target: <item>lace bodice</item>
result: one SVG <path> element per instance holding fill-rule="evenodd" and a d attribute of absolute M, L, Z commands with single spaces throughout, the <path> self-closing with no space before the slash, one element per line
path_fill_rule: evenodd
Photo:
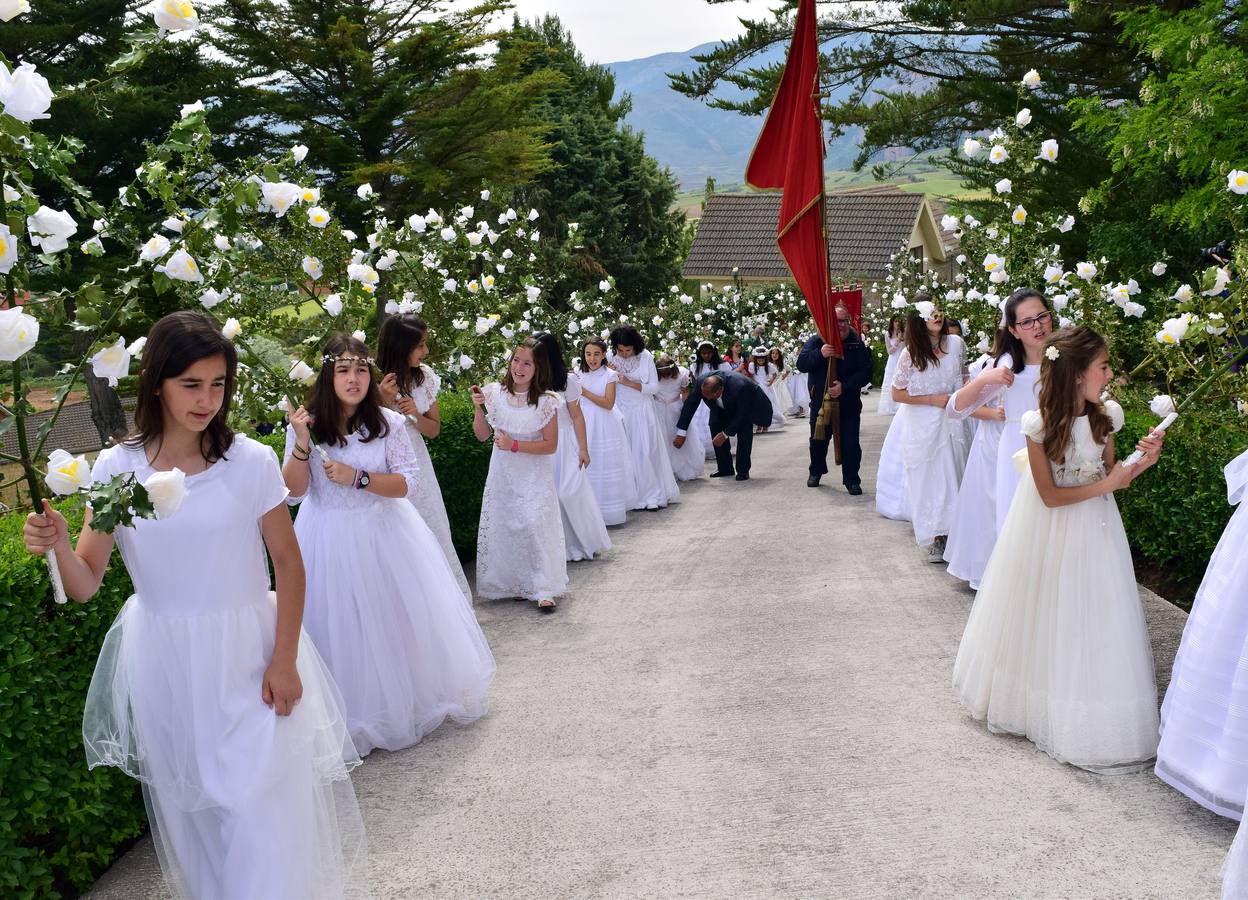
<path fill-rule="evenodd" d="M 1075 419 L 1062 463 L 1050 463 L 1057 486 L 1077 486 L 1093 483 L 1106 475 L 1103 457 L 1105 443 L 1098 444 L 1094 439 L 1087 415 Z M 1031 410 L 1023 414 L 1021 421 L 1021 432 L 1033 442 L 1040 443 L 1044 440 L 1044 424 L 1042 414 L 1037 410 Z M 1114 401 L 1110 400 L 1104 403 L 1114 434 L 1121 429 L 1124 419 L 1122 407 Z"/>
<path fill-rule="evenodd" d="M 940 355 L 937 366 L 929 365 L 923 370 L 918 370 L 912 361 L 908 350 L 903 350 L 898 360 L 892 387 L 904 389 L 913 396 L 924 396 L 953 393 L 963 386 L 964 380 L 966 353 L 965 343 L 957 335 L 949 335 L 945 337 L 947 353 Z"/>
<path fill-rule="evenodd" d="M 389 427 L 386 437 L 364 442 L 358 432 L 349 435 L 345 446 L 324 446 L 330 459 L 372 473 L 402 474 L 407 485 L 406 499 L 415 497 L 419 471 L 416 456 L 406 429 L 403 416 L 385 408 L 382 412 Z M 333 483 L 326 477 L 320 455 L 313 449 L 308 465 L 310 474 L 308 491 L 305 495 L 288 497 L 288 502 L 292 505 L 307 501 L 313 506 L 326 511 L 366 509 L 392 500 L 369 491 Z M 295 440 L 294 428 L 288 426 L 283 462 L 290 459 Z"/>
<path fill-rule="evenodd" d="M 504 390 L 501 384 L 497 382 L 484 386 L 485 403 L 484 408 L 487 421 L 496 431 L 501 429 L 518 440 L 536 440 L 540 438 L 542 429 L 557 413 L 561 404 L 560 395 L 549 391 L 542 394 L 537 405 L 529 404 L 524 396 L 518 397 Z"/>
<path fill-rule="evenodd" d="M 611 364 L 617 373 L 641 384 L 640 394 L 653 397 L 657 389 L 658 376 L 654 359 L 650 351 L 646 350 L 629 358 L 616 355 L 611 358 Z"/>

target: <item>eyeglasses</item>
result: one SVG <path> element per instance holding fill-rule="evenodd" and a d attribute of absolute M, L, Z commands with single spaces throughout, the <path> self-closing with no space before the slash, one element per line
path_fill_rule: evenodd
<path fill-rule="evenodd" d="M 1050 312 L 1045 312 L 1037 315 L 1017 322 L 1016 327 L 1029 331 L 1046 324 L 1050 321 L 1051 317 Z"/>

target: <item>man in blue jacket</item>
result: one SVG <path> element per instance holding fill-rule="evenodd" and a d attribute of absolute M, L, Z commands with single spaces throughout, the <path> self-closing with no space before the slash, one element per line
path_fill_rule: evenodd
<path fill-rule="evenodd" d="M 722 477 L 734 474 L 730 438 L 736 437 L 736 481 L 749 480 L 754 428 L 770 425 L 772 413 L 771 402 L 759 386 L 751 379 L 737 373 L 708 373 L 698 379 L 683 405 L 678 421 L 674 447 L 681 448 L 699 403 L 705 402 L 710 412 L 710 428 L 718 469 L 710 477 Z"/>
<path fill-rule="evenodd" d="M 830 387 L 831 396 L 839 401 L 842 481 L 850 495 L 862 494 L 859 472 L 862 454 L 859 437 L 862 406 L 861 389 L 870 381 L 872 365 L 870 352 L 852 328 L 850 312 L 839 304 L 835 311 L 845 356 L 836 362 L 836 379 Z M 810 459 L 808 487 L 817 487 L 822 476 L 828 472 L 827 454 L 833 431 L 828 427 L 825 439 L 817 440 L 815 436 L 818 413 L 823 400 L 827 375 L 828 358 L 833 355 L 833 349 L 816 334 L 805 342 L 797 362 L 798 370 L 807 374 L 811 400 L 810 419 L 811 436 L 809 441 Z"/>

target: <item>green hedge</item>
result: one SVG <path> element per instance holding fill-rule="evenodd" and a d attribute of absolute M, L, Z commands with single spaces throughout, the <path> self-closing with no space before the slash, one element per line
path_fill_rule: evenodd
<path fill-rule="evenodd" d="M 45 897 L 74 896 L 88 888 L 121 849 L 143 832 L 147 821 L 138 783 L 114 769 L 87 770 L 81 735 L 84 701 L 98 652 L 110 624 L 132 589 L 121 562 L 115 557 L 98 595 L 85 605 L 54 606 L 45 561 L 27 554 L 20 536 L 24 515 L 0 516 L 0 895 L 7 897 Z M 82 515 L 70 514 L 71 533 L 77 534 Z"/>
<path fill-rule="evenodd" d="M 1116 496 L 1131 544 L 1148 560 L 1162 569 L 1186 593 L 1186 597 L 1169 597 L 1179 603 L 1195 595 L 1210 556 L 1234 510 L 1227 502 L 1223 467 L 1248 446 L 1248 420 L 1232 412 L 1219 415 L 1202 412 L 1182 416 L 1167 434 L 1164 451 L 1157 465 Z M 1158 419 L 1147 411 L 1146 401 L 1127 401 L 1126 423 L 1115 439 L 1118 457 L 1125 457 Z"/>

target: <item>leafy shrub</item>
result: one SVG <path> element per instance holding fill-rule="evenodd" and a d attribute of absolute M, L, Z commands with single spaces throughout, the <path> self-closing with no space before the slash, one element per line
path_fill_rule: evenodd
<path fill-rule="evenodd" d="M 27 554 L 20 537 L 23 515 L 0 516 L 0 895 L 7 897 L 45 897 L 74 896 L 86 889 L 124 847 L 145 830 L 146 816 L 138 783 L 115 769 L 87 770 L 81 736 L 84 702 L 100 645 L 115 616 L 133 589 L 123 566 L 115 558 L 97 595 L 89 603 L 54 606 L 45 561 Z M 68 513 L 72 535 L 81 525 L 81 514 Z"/>
<path fill-rule="evenodd" d="M 1210 557 L 1234 509 L 1227 503 L 1223 467 L 1248 446 L 1248 421 L 1233 412 L 1218 414 L 1202 410 L 1182 416 L 1167 434 L 1165 448 L 1157 465 L 1116 496 L 1131 544 L 1151 562 L 1161 568 L 1189 595 L 1193 595 L 1201 580 Z M 1158 420 L 1147 411 L 1147 403 L 1132 403 L 1127 413 L 1124 427 L 1115 438 L 1118 455 L 1123 458 Z"/>

